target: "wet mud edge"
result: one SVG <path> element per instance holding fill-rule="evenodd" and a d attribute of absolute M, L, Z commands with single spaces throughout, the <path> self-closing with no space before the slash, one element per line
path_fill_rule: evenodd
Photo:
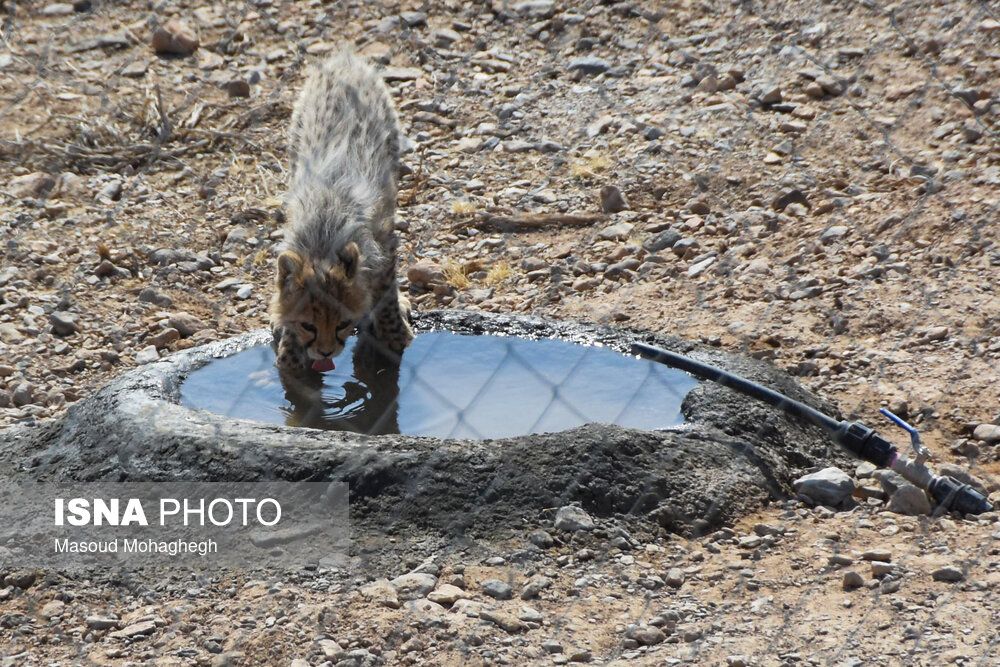
<path fill-rule="evenodd" d="M 689 394 L 681 407 L 688 424 L 673 431 L 645 431 L 593 424 L 558 433 L 479 441 L 434 439 L 401 435 L 368 436 L 240 421 L 178 405 L 179 387 L 186 374 L 208 361 L 269 341 L 269 332 L 258 331 L 173 354 L 157 362 L 128 371 L 70 409 L 62 419 L 0 431 L 0 473 L 12 480 L 69 481 L 168 481 L 337 480 L 350 484 L 352 524 L 395 525 L 453 533 L 515 526 L 544 510 L 576 502 L 594 515 L 648 520 L 679 534 L 701 534 L 791 493 L 790 482 L 807 468 L 829 464 L 847 465 L 850 459 L 815 427 L 794 422 L 772 409 L 712 383 L 703 383 Z M 414 315 L 416 330 L 561 339 L 586 344 L 599 343 L 625 353 L 635 340 L 657 344 L 742 374 L 834 415 L 837 411 L 800 387 L 789 376 L 760 361 L 666 336 L 595 325 L 465 311 L 432 311 Z"/>

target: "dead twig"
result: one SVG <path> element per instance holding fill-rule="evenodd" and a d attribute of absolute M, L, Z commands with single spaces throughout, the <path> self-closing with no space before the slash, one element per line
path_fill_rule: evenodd
<path fill-rule="evenodd" d="M 484 230 L 505 232 L 538 230 L 543 228 L 567 226 L 572 227 L 579 227 L 592 225 L 606 220 L 608 216 L 598 213 L 520 213 L 502 214 L 490 212 L 482 212 L 472 222 L 472 226 Z"/>

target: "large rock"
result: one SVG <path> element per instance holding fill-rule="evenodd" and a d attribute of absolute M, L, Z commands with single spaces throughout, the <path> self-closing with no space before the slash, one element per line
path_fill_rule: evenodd
<path fill-rule="evenodd" d="M 210 327 L 207 324 L 196 317 L 186 312 L 181 311 L 169 315 L 168 320 L 169 327 L 176 329 L 182 337 L 189 337 L 202 330 Z"/>
<path fill-rule="evenodd" d="M 43 172 L 34 172 L 11 178 L 7 183 L 7 192 L 12 196 L 16 198 L 38 198 L 42 197 L 52 190 L 56 183 L 55 177 Z"/>
<path fill-rule="evenodd" d="M 395 578 L 390 581 L 400 599 L 404 601 L 419 599 L 424 597 L 433 590 L 437 582 L 437 577 L 424 573 L 409 573 Z"/>
<path fill-rule="evenodd" d="M 156 28 L 152 36 L 151 45 L 156 53 L 162 55 L 177 55 L 184 56 L 191 55 L 199 46 L 199 39 L 197 34 L 184 22 L 174 19 Z"/>
<path fill-rule="evenodd" d="M 575 506 L 564 506 L 558 510 L 555 518 L 554 525 L 556 529 L 569 532 L 588 531 L 593 529 L 595 524 L 593 519 L 589 514 L 579 507 Z"/>
<path fill-rule="evenodd" d="M 853 479 L 843 471 L 835 467 L 829 467 L 817 472 L 806 475 L 797 479 L 793 483 L 796 492 L 812 500 L 817 504 L 837 507 L 853 493 L 855 487 Z"/>
<path fill-rule="evenodd" d="M 930 514 L 932 508 L 929 500 L 925 492 L 912 484 L 907 483 L 899 487 L 891 496 L 888 505 L 889 511 L 900 514 L 914 516 Z"/>
<path fill-rule="evenodd" d="M 1000 426 L 992 424 L 979 424 L 974 430 L 973 437 L 989 444 L 995 444 L 1000 443 Z"/>
<path fill-rule="evenodd" d="M 427 260 L 421 260 L 410 266 L 407 272 L 407 278 L 412 285 L 419 287 L 424 287 L 437 284 L 441 284 L 445 282 L 445 278 L 443 270 L 437 263 Z"/>

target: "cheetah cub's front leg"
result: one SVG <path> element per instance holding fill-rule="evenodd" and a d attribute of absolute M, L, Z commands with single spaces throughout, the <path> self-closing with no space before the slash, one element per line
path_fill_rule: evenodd
<path fill-rule="evenodd" d="M 414 335 L 410 322 L 411 318 L 411 306 L 408 298 L 400 292 L 395 274 L 395 266 L 392 266 L 383 278 L 382 285 L 382 295 L 372 312 L 371 316 L 372 334 L 374 338 L 383 343 L 393 352 L 400 353 L 412 342 Z"/>
<path fill-rule="evenodd" d="M 294 336 L 284 334 L 283 326 L 277 325 L 272 330 L 276 359 L 275 365 L 281 370 L 300 371 L 306 368 L 309 364 L 308 354 L 304 347 L 296 342 Z"/>

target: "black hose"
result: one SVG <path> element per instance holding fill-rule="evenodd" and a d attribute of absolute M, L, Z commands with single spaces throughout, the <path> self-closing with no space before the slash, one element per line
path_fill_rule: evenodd
<path fill-rule="evenodd" d="M 708 364 L 654 346 L 634 342 L 630 352 L 647 359 L 685 371 L 699 378 L 712 381 L 768 404 L 793 417 L 797 417 L 826 431 L 833 440 L 859 457 L 880 467 L 895 468 L 909 465 L 904 457 L 899 457 L 894 445 L 860 422 L 838 421 L 809 406 L 761 385 Z M 922 483 L 940 505 L 947 509 L 969 514 L 978 514 L 993 510 L 987 498 L 973 488 L 950 477 L 930 474 L 926 482 Z"/>
<path fill-rule="evenodd" d="M 817 426 L 833 436 L 841 429 L 841 423 L 811 407 L 766 387 L 708 364 L 653 346 L 641 343 L 634 343 L 631 349 L 632 353 L 642 357 L 665 365 L 683 370 L 699 378 L 712 381 L 764 402 L 792 416 L 797 417 Z"/>

